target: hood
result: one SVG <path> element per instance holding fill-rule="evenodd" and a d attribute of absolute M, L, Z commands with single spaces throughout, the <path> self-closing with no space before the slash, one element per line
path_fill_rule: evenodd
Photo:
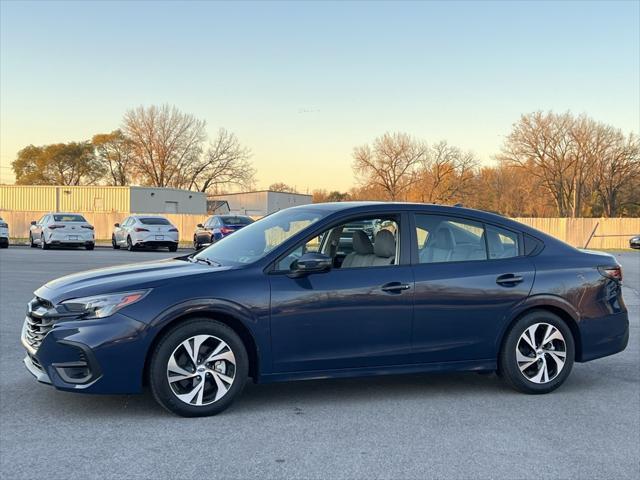
<path fill-rule="evenodd" d="M 227 270 L 232 267 L 214 267 L 198 263 L 175 259 L 147 262 L 96 269 L 64 276 L 49 282 L 35 291 L 35 295 L 55 303 L 70 298 L 139 289 L 152 288 L 173 280 L 180 278 L 209 274 L 213 272 Z"/>

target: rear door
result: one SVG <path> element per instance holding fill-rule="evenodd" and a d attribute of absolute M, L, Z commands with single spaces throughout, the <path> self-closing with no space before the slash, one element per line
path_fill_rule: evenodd
<path fill-rule="evenodd" d="M 415 286 L 413 340 L 412 345 L 414 361 L 419 363 L 487 359 L 495 359 L 498 346 L 496 342 L 505 325 L 509 313 L 513 307 L 527 297 L 533 285 L 535 270 L 530 258 L 523 255 L 522 237 L 520 233 L 463 218 L 435 215 L 415 214 L 413 233 Z"/>

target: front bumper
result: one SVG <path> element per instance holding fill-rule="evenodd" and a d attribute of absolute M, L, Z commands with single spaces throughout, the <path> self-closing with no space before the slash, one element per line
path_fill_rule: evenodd
<path fill-rule="evenodd" d="M 122 314 L 116 313 L 110 317 L 93 320 L 65 320 L 57 322 L 43 338 L 37 349 L 32 347 L 27 338 L 27 319 L 23 328 L 21 340 L 27 352 L 24 362 L 27 369 L 39 382 L 50 384 L 59 390 L 106 394 L 139 393 L 142 389 L 145 358 L 150 336 L 146 335 L 146 325 Z"/>

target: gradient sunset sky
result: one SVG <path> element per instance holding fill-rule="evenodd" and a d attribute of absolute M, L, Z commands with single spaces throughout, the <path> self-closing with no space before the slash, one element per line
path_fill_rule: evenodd
<path fill-rule="evenodd" d="M 10 163 L 23 146 L 90 139 L 93 135 L 117 129 L 126 110 L 135 106 L 168 103 L 206 120 L 210 136 L 224 126 L 252 149 L 260 189 L 280 180 L 304 192 L 317 188 L 348 190 L 354 183 L 351 167 L 352 147 L 369 142 L 386 131 L 403 131 L 431 143 L 442 139 L 475 153 L 488 164 L 521 113 L 542 110 L 582 112 L 627 132 L 640 132 L 640 2 L 412 2 L 297 3 L 121 2 L 1 2 L 0 13 L 0 181 L 13 182 Z"/>

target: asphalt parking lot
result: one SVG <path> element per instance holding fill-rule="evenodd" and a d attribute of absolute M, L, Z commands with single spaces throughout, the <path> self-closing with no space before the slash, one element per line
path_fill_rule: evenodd
<path fill-rule="evenodd" d="M 639 478 L 640 462 L 640 252 L 616 253 L 625 271 L 624 297 L 630 310 L 631 328 L 630 346 L 621 354 L 584 364 L 577 364 L 565 385 L 550 396 L 526 396 L 508 389 L 495 375 L 459 374 L 421 375 L 334 380 L 248 386 L 240 399 L 226 413 L 206 419 L 185 419 L 173 416 L 155 404 L 150 394 L 135 396 L 95 396 L 64 393 L 36 382 L 22 365 L 23 351 L 19 341 L 25 306 L 38 286 L 63 274 L 99 267 L 173 256 L 167 252 L 126 252 L 107 249 L 47 251 L 18 247 L 0 251 L 0 471 L 6 479 L 139 478 L 510 478 Z"/>

